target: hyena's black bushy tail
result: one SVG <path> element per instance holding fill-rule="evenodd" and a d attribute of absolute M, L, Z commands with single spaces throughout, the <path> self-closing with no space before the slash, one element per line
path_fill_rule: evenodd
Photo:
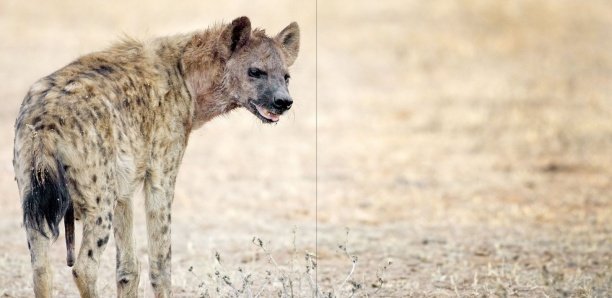
<path fill-rule="evenodd" d="M 64 218 L 66 237 L 67 251 L 67 262 L 68 266 L 72 266 L 74 262 L 74 214 L 71 199 L 67 187 L 64 167 L 57 161 L 55 169 L 46 168 L 38 169 L 34 165 L 31 169 L 29 191 L 25 194 L 22 205 L 24 225 L 28 228 L 38 231 L 46 238 L 51 237 L 54 241 L 59 235 L 59 223 Z M 51 233 L 51 236 L 46 233 L 46 226 Z"/>
<path fill-rule="evenodd" d="M 24 225 L 39 232 L 47 238 L 50 236 L 55 240 L 59 235 L 59 224 L 69 208 L 70 202 L 70 197 L 66 187 L 64 168 L 59 165 L 54 169 L 32 167 L 30 175 L 30 185 L 29 190 L 25 195 L 23 199 L 23 205 Z M 51 235 L 48 235 L 45 225 L 49 228 Z"/>

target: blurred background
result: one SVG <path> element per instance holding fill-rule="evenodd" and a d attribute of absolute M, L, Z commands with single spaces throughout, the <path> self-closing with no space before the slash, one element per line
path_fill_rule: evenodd
<path fill-rule="evenodd" d="M 523 296 L 528 297 L 609 296 L 612 277 L 612 1 L 531 0 L 517 1 L 462 0 L 400 1 L 319 1 L 318 95 L 319 200 L 318 204 L 320 275 L 336 277 L 347 273 L 337 270 L 333 246 L 344 233 L 338 226 L 351 227 L 349 242 L 367 276 L 382 265 L 385 256 L 394 260 L 386 275 L 391 296 Z"/>
<path fill-rule="evenodd" d="M 201 282 L 222 269 L 239 285 L 238 266 L 253 274 L 256 284 L 266 283 L 266 271 L 275 271 L 262 250 L 251 243 L 253 236 L 260 237 L 282 268 L 304 267 L 304 252 L 317 253 L 317 279 L 323 291 L 346 297 L 358 285 L 358 295 L 397 297 L 414 296 L 609 296 L 612 272 L 612 3 L 604 0 L 519 0 L 513 1 L 457 0 L 319 1 L 317 10 L 314 1 L 236 1 L 215 3 L 199 1 L 96 2 L 50 1 L 38 3 L 7 0 L 0 2 L 0 96 L 5 103 L 0 109 L 0 228 L 0 297 L 31 297 L 30 267 L 11 161 L 14 120 L 23 96 L 33 82 L 70 62 L 78 56 L 107 47 L 125 34 L 140 39 L 193 31 L 243 15 L 273 36 L 291 21 L 298 21 L 302 31 L 300 55 L 292 70 L 291 92 L 296 102 L 291 113 L 275 126 L 265 126 L 244 110 L 214 120 L 192 134 L 177 183 L 173 215 L 173 282 L 176 297 L 191 297 L 202 293 Z M 56 297 L 77 296 L 65 259 L 65 248 L 61 237 L 53 247 Z M 147 275 L 145 230 L 141 194 L 136 199 L 136 236 L 141 269 L 141 294 L 151 296 Z M 98 289 L 114 297 L 114 246 L 111 242 L 103 256 Z M 359 258 L 347 284 L 340 286 L 351 270 L 353 254 Z M 266 296 L 281 288 L 275 278 Z M 306 279 L 297 292 L 309 293 Z M 222 267 L 213 259 L 216 251 L 222 256 Z"/>

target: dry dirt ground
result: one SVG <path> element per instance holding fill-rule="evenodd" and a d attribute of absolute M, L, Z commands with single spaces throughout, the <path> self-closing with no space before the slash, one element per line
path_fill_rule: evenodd
<path fill-rule="evenodd" d="M 291 88 L 296 102 L 294 111 L 276 126 L 264 126 L 243 110 L 213 121 L 192 135 L 178 182 L 173 213 L 173 284 L 176 297 L 195 297 L 207 291 L 212 297 L 232 295 L 241 290 L 244 279 L 250 280 L 243 295 L 275 296 L 278 291 L 312 298 L 311 277 L 319 282 L 321 292 L 346 297 L 356 288 L 356 296 L 407 297 L 485 296 L 556 297 L 610 297 L 612 288 L 612 2 L 603 0 L 519 0 L 515 1 L 451 0 L 319 1 L 317 14 L 314 1 L 145 1 L 126 4 L 119 1 L 27 1 L 5 0 L 0 2 L 0 166 L 0 297 L 31 297 L 29 258 L 22 226 L 19 201 L 11 164 L 14 117 L 29 85 L 82 54 L 106 47 L 124 33 L 141 39 L 202 28 L 216 21 L 246 15 L 273 34 L 294 19 L 302 28 L 302 50 L 293 70 Z M 53 247 L 56 297 L 77 296 L 66 262 L 62 236 Z M 147 275 L 145 227 L 141 208 L 137 208 L 136 232 L 141 270 L 141 295 L 151 296 Z M 98 287 L 103 297 L 115 296 L 113 242 L 103 256 Z M 317 274 L 306 268 L 305 252 L 317 254 Z M 253 236 L 258 236 L 279 267 L 270 263 L 268 253 L 252 243 Z M 352 266 L 351 256 L 357 256 L 354 272 L 349 276 Z M 142 206 L 142 195 L 137 196 L 136 206 Z"/>

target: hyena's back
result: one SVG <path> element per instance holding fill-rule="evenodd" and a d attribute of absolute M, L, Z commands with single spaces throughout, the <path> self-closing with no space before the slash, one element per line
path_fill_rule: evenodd
<path fill-rule="evenodd" d="M 77 216 L 101 204 L 112 204 L 112 196 L 101 198 L 99 192 L 113 194 L 115 198 L 120 198 L 123 192 L 129 192 L 130 185 L 145 159 L 142 148 L 153 121 L 146 112 L 150 107 L 153 96 L 151 85 L 157 76 L 155 68 L 151 66 L 143 49 L 136 43 L 126 43 L 110 50 L 85 56 L 34 84 L 24 100 L 16 122 L 14 161 L 16 176 L 23 202 L 25 224 L 45 234 L 49 231 L 56 238 L 59 232 L 58 225 L 70 204 L 74 204 Z M 116 181 L 125 181 L 127 185 L 115 185 Z M 115 175 L 121 175 L 123 179 L 117 180 Z"/>

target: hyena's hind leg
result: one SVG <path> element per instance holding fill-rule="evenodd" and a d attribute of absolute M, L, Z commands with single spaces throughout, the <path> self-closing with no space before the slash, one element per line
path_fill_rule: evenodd
<path fill-rule="evenodd" d="M 114 234 L 116 245 L 116 261 L 117 297 L 137 297 L 139 280 L 139 273 L 140 267 L 135 253 L 133 234 L 133 219 L 132 202 L 131 198 L 119 199 L 114 211 Z"/>
<path fill-rule="evenodd" d="M 82 199 L 85 206 L 81 211 L 81 217 L 83 221 L 83 233 L 81 245 L 75 265 L 73 269 L 73 276 L 76 284 L 82 297 L 98 297 L 96 284 L 98 273 L 100 258 L 109 240 L 113 217 L 113 207 L 117 193 L 114 185 L 114 179 L 106 179 L 113 176 L 100 173 L 100 175 L 93 174 L 92 177 L 96 177 L 86 193 L 92 194 L 88 197 Z M 85 185 L 81 184 L 72 187 L 81 187 L 85 189 Z M 75 208 L 79 208 L 77 203 L 75 203 Z"/>
<path fill-rule="evenodd" d="M 114 209 L 114 237 L 116 245 L 116 271 L 117 293 L 118 297 L 138 297 L 139 274 L 140 268 L 135 249 L 135 242 L 133 236 L 133 207 L 132 198 L 135 191 L 141 186 L 143 178 L 136 177 L 135 168 L 135 164 L 130 154 L 130 148 L 124 144 L 120 144 L 120 150 L 123 154 L 118 155 L 116 171 L 119 194 L 116 205 Z"/>
<path fill-rule="evenodd" d="M 33 279 L 35 296 L 36 298 L 51 297 L 52 287 L 52 271 L 49 263 L 48 252 L 50 245 L 50 239 L 44 236 L 37 230 L 27 225 L 26 226 L 26 230 L 28 245 L 31 257 L 31 262 L 33 270 Z"/>
<path fill-rule="evenodd" d="M 50 297 L 52 289 L 52 273 L 48 255 L 51 239 L 56 239 L 59 234 L 59 224 L 70 205 L 70 199 L 65 182 L 65 174 L 59 162 L 55 165 L 45 165 L 28 168 L 29 173 L 18 175 L 17 183 L 21 186 L 23 217 L 31 258 L 35 297 Z M 18 174 L 21 167 L 16 163 L 16 171 Z M 52 160 L 50 157 L 45 160 Z"/>

